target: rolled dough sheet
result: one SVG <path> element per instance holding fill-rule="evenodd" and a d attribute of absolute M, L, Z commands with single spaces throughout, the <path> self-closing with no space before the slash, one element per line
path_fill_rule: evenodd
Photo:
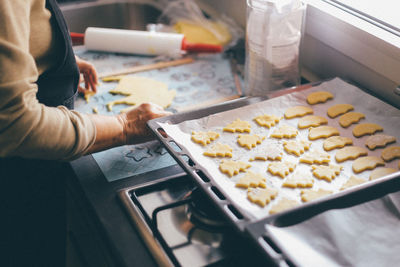
<path fill-rule="evenodd" d="M 125 95 L 126 97 L 110 102 L 106 105 L 110 112 L 113 106 L 119 104 L 125 104 L 135 106 L 137 106 L 143 103 L 149 102 L 157 104 L 165 108 L 171 105 L 174 98 L 176 94 L 176 90 L 168 90 L 168 85 L 162 82 L 157 81 L 149 78 L 144 77 L 130 76 L 123 76 L 120 80 L 116 88 L 108 92 L 114 94 L 118 94 Z M 121 112 L 125 112 L 133 107 L 121 110 Z"/>

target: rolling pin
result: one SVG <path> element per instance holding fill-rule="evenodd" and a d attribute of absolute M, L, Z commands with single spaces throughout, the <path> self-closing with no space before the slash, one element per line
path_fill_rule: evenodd
<path fill-rule="evenodd" d="M 186 41 L 183 34 L 129 30 L 104 28 L 88 27 L 84 34 L 76 33 L 70 33 L 74 44 L 79 43 L 84 44 L 88 50 L 134 54 L 149 55 L 157 55 L 173 53 L 181 51 L 181 50 L 189 52 L 201 52 L 216 53 L 222 51 L 222 46 L 218 45 L 204 44 L 193 44 Z"/>

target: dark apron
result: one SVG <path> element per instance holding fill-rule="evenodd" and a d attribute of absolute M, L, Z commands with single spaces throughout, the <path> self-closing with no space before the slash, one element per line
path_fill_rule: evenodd
<path fill-rule="evenodd" d="M 0 258 L 0 266 L 65 266 L 66 207 L 64 170 L 67 166 L 63 163 L 53 161 L 35 160 L 29 160 L 21 158 L 0 158 L 0 218 L 2 227 L 0 237 L 0 254 L 5 255 Z M 46 0 L 46 8 L 52 12 L 51 24 L 54 28 L 57 41 L 57 45 L 62 45 L 63 49 L 58 50 L 63 52 L 60 63 L 40 76 L 37 82 L 38 88 L 37 99 L 42 103 L 48 106 L 64 105 L 72 110 L 79 80 L 79 73 L 72 48 L 68 29 L 61 12 L 55 0 Z"/>

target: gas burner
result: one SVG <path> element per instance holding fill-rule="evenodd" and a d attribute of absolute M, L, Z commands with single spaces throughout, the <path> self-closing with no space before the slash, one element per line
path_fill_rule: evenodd
<path fill-rule="evenodd" d="M 185 176 L 181 176 L 126 189 L 119 194 L 140 234 L 154 256 L 159 265 L 188 267 L 197 266 L 244 266 L 248 264 L 250 258 L 242 257 L 243 253 L 250 255 L 254 254 L 253 250 L 249 251 L 247 246 L 242 246 L 241 237 L 232 230 L 223 216 L 202 191 Z M 256 266 L 252 262 L 250 266 Z"/>
<path fill-rule="evenodd" d="M 200 191 L 200 189 L 196 189 L 192 190 L 190 196 L 192 201 L 187 205 L 187 215 L 190 221 L 197 227 L 204 230 L 212 232 L 223 232 L 224 229 L 226 229 L 226 222 L 220 213 Z"/>

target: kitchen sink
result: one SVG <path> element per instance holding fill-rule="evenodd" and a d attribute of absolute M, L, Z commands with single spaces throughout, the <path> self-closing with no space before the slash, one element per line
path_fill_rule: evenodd
<path fill-rule="evenodd" d="M 76 3 L 60 4 L 61 9 L 71 32 L 83 33 L 87 27 L 99 27 L 125 29 L 145 30 L 148 23 L 156 23 L 157 18 L 161 14 L 160 10 L 155 7 L 155 1 L 128 1 L 109 2 L 111 1 L 88 1 Z"/>

